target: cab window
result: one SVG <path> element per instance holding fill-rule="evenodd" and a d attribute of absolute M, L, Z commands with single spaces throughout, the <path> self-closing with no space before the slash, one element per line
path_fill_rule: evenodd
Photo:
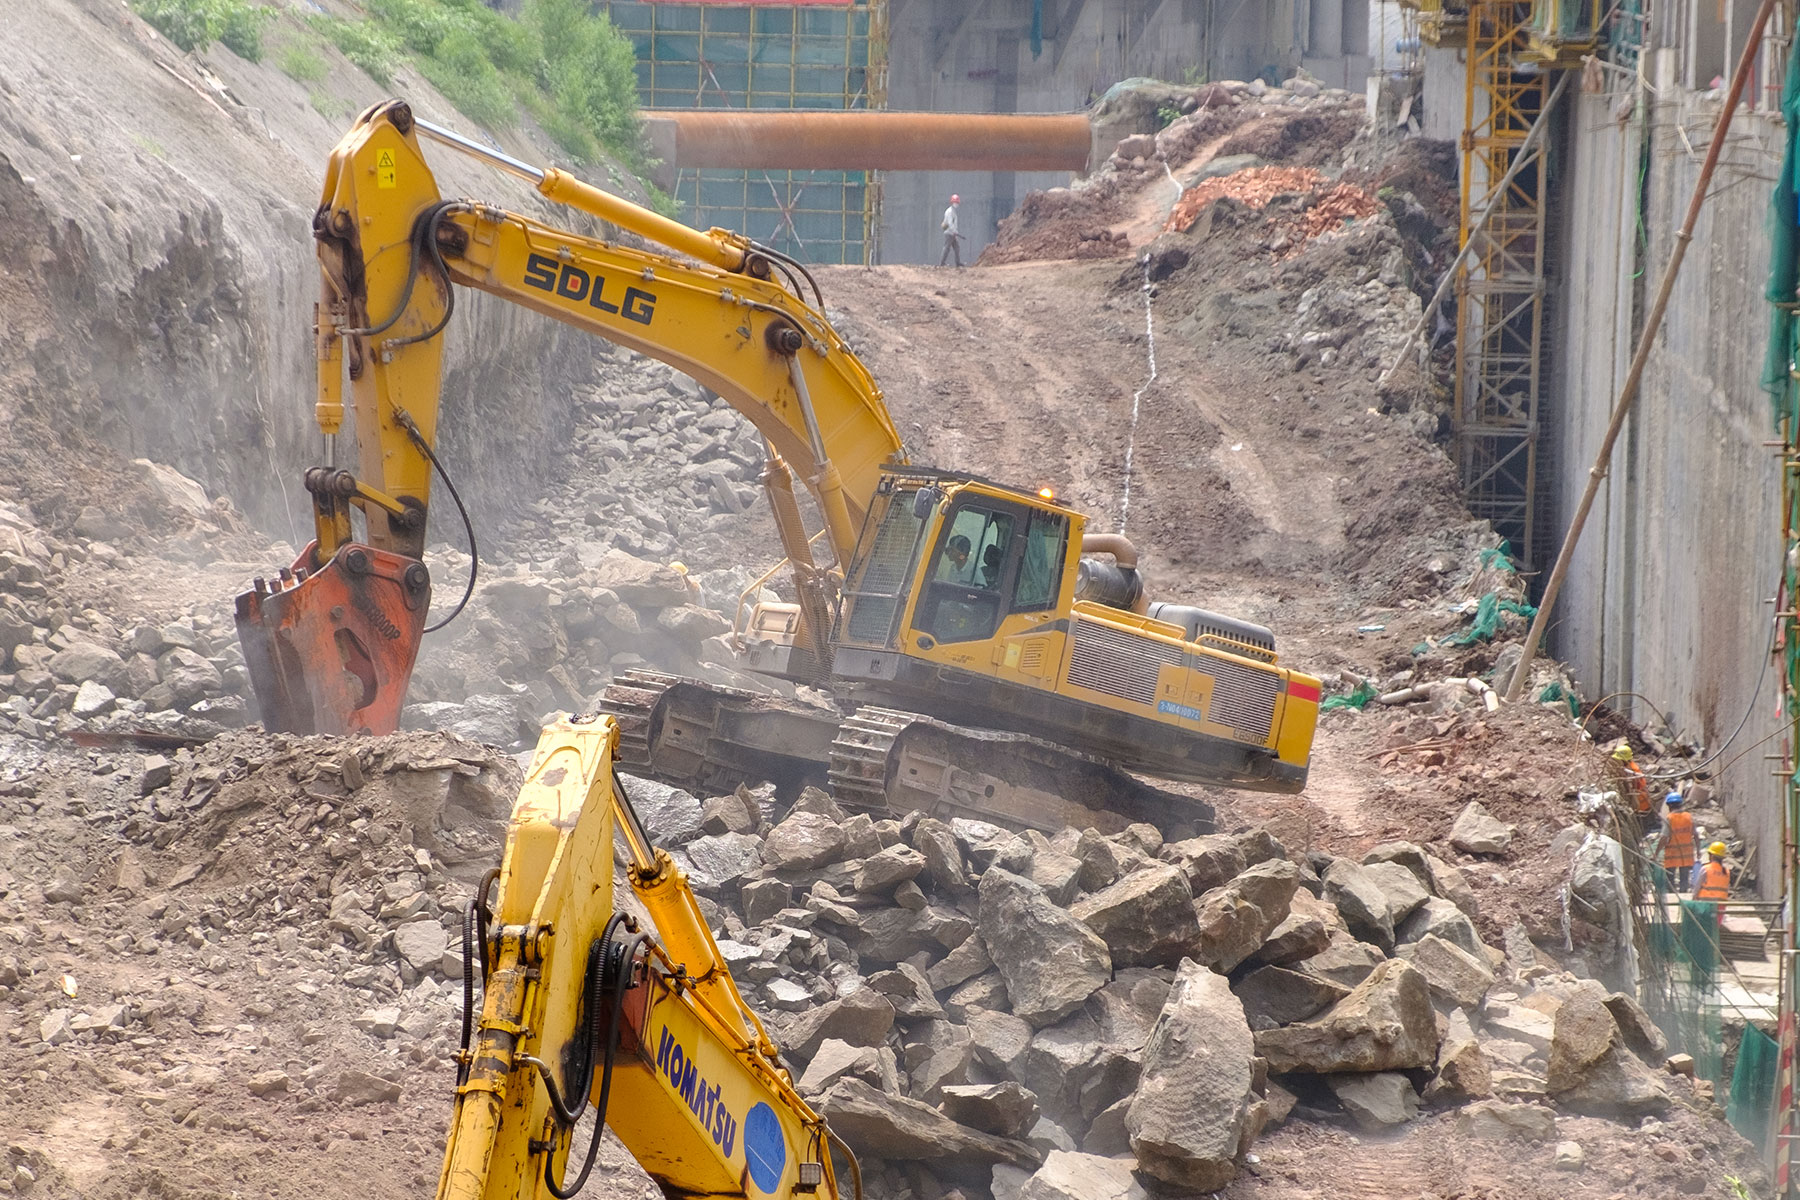
<path fill-rule="evenodd" d="M 1015 514 L 979 504 L 960 505 L 950 520 L 930 561 L 923 597 L 915 627 L 942 642 L 970 641 L 992 636 L 1003 610 L 1002 598 L 1013 542 Z"/>
<path fill-rule="evenodd" d="M 1057 513 L 1037 511 L 1032 513 L 1029 529 L 1026 535 L 1011 610 L 1016 612 L 1049 609 L 1055 606 L 1060 583 L 1060 575 L 1066 555 L 1068 532 L 1067 516 Z"/>

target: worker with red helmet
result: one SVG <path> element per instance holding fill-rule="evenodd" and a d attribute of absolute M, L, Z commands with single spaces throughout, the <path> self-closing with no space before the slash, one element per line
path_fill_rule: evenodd
<path fill-rule="evenodd" d="M 960 203 L 960 196 L 952 193 L 940 224 L 944 234 L 944 247 L 939 266 L 943 266 L 953 258 L 957 267 L 962 268 L 959 243 L 961 239 L 958 221 L 958 210 Z"/>

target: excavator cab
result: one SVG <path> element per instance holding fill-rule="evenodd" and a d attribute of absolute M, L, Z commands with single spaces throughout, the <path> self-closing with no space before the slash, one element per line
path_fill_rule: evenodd
<path fill-rule="evenodd" d="M 1319 697 L 1318 681 L 1279 666 L 1272 633 L 1260 626 L 1190 606 L 1148 602 L 1130 543 L 1115 535 L 1086 535 L 1084 517 L 1045 494 L 910 467 L 884 471 L 848 570 L 831 643 L 832 676 L 862 703 L 932 711 L 953 722 L 1031 733 L 1107 761 L 1129 762 L 1163 777 L 1267 791 L 1298 792 L 1305 784 Z"/>

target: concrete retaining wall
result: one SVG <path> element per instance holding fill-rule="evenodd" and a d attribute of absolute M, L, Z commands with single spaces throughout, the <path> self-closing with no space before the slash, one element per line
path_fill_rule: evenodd
<path fill-rule="evenodd" d="M 1717 787 L 1736 826 L 1755 844 L 1757 872 L 1767 888 L 1778 876 L 1780 790 L 1762 756 L 1781 744 L 1754 745 L 1776 728 L 1777 673 L 1764 672 L 1780 547 L 1778 458 L 1763 444 L 1773 437 L 1770 403 L 1758 385 L 1770 315 L 1762 294 L 1770 257 L 1765 221 L 1771 179 L 1781 166 L 1781 127 L 1762 114 L 1739 114 L 1646 373 L 1642 392 L 1622 436 L 1561 598 L 1550 648 L 1573 667 L 1587 700 L 1625 691 L 1643 694 L 1614 701 L 1645 724 L 1655 724 L 1654 703 L 1681 733 L 1718 748 L 1750 710 Z M 1554 500 L 1559 536 L 1579 498 L 1633 350 L 1642 313 L 1670 256 L 1718 107 L 1670 86 L 1650 108 L 1647 147 L 1641 117 L 1620 122 L 1613 114 L 1622 93 L 1576 95 L 1561 172 L 1563 226 L 1555 232 L 1554 356 L 1543 413 L 1557 468 Z M 1638 245 L 1643 152 L 1642 223 L 1648 251 Z"/>

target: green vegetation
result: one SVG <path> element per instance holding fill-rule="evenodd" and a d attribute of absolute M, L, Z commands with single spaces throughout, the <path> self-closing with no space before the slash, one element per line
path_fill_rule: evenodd
<path fill-rule="evenodd" d="M 394 71 L 404 54 L 404 46 L 398 37 L 371 21 L 350 21 L 327 17 L 315 17 L 311 22 L 347 59 L 384 87 L 391 84 Z"/>
<path fill-rule="evenodd" d="M 364 21 L 314 17 L 310 24 L 378 83 L 389 84 L 398 65 L 407 60 L 469 119 L 493 129 L 514 125 L 521 111 L 529 114 L 578 164 L 593 165 L 609 154 L 640 175 L 646 168 L 638 116 L 634 54 L 631 43 L 584 0 L 527 0 L 519 18 L 505 17 L 478 0 L 363 0 L 369 15 Z"/>
<path fill-rule="evenodd" d="M 328 72 L 328 66 L 324 58 L 309 44 L 293 44 L 284 47 L 279 51 L 276 62 L 281 71 L 300 83 L 315 83 L 323 80 Z"/>
<path fill-rule="evenodd" d="M 218 40 L 240 57 L 252 62 L 260 61 L 263 54 L 262 35 L 266 25 L 276 16 L 272 10 L 257 6 L 246 0 L 130 0 L 130 8 L 183 50 L 199 51 Z"/>

